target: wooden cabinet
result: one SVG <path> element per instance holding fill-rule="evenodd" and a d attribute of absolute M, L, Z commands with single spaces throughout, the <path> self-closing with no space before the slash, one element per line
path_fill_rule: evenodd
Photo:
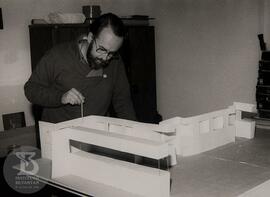
<path fill-rule="evenodd" d="M 154 26 L 131 26 L 127 28 L 127 36 L 123 45 L 120 51 L 125 65 L 131 89 L 131 94 L 134 106 L 138 120 L 144 122 L 154 123 L 158 123 L 161 119 L 160 115 L 157 113 L 156 94 L 156 77 L 155 54 L 155 47 Z"/>
<path fill-rule="evenodd" d="M 154 26 L 127 26 L 127 35 L 120 52 L 124 62 L 128 79 L 130 84 L 132 100 L 138 120 L 142 122 L 157 123 L 161 120 L 161 116 L 157 113 L 156 98 L 156 83 L 155 60 L 155 49 Z M 79 34 L 87 33 L 89 29 L 89 25 L 85 24 L 56 24 L 51 25 L 29 25 L 30 40 L 31 58 L 32 70 L 34 69 L 39 61 L 46 51 L 56 44 L 75 39 Z M 40 107 L 35 106 L 36 110 L 34 110 L 36 120 L 40 120 Z"/>

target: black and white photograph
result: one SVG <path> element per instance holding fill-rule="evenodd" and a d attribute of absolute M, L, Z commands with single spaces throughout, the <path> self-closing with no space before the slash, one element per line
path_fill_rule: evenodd
<path fill-rule="evenodd" d="M 270 197 L 270 0 L 0 0 L 0 165 L 0 196 L 90 197 Z"/>

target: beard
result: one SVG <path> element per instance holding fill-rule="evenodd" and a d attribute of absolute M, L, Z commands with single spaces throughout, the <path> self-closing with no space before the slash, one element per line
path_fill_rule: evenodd
<path fill-rule="evenodd" d="M 87 55 L 86 53 L 88 63 L 89 63 L 90 68 L 94 69 L 95 70 L 96 70 L 107 67 L 109 65 L 110 61 L 111 60 L 106 60 L 104 61 L 103 59 L 96 57 L 94 57 L 91 53 L 93 46 L 93 41 L 91 41 L 87 50 Z"/>

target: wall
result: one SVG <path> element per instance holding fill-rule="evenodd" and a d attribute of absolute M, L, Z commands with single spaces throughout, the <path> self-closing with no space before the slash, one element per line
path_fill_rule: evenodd
<path fill-rule="evenodd" d="M 266 8 L 264 8 L 266 2 L 259 0 L 223 0 L 219 1 L 215 0 L 190 0 L 172 1 L 161 1 L 155 8 L 156 25 L 157 29 L 156 36 L 157 43 L 156 47 L 158 88 L 158 103 L 159 109 L 164 118 L 169 118 L 175 116 L 190 116 L 208 112 L 224 108 L 230 105 L 235 101 L 251 103 L 256 103 L 255 96 L 255 91 L 257 76 L 258 62 L 260 55 L 259 45 L 257 34 L 264 30 L 267 22 L 263 12 Z"/>
<path fill-rule="evenodd" d="M 145 0 L 103 0 L 99 1 L 73 0 L 0 0 L 0 6 L 3 12 L 4 30 L 0 30 L 0 114 L 22 111 L 26 113 L 26 125 L 33 125 L 33 119 L 31 115 L 30 104 L 25 98 L 23 92 L 23 85 L 30 75 L 30 56 L 28 26 L 32 18 L 45 18 L 49 12 L 57 11 L 66 12 L 81 12 L 81 6 L 99 4 L 104 12 L 110 11 L 119 15 L 146 14 L 156 18 L 154 22 L 156 29 L 157 90 L 158 109 L 165 119 L 175 116 L 190 116 L 219 109 L 231 105 L 233 101 L 255 103 L 255 90 L 257 74 L 257 63 L 260 53 L 257 34 L 263 32 L 268 35 L 270 28 L 269 15 L 270 3 L 266 0 Z M 0 130 L 2 130 L 2 122 L 0 118 Z M 266 41 L 270 40 L 266 35 Z"/>

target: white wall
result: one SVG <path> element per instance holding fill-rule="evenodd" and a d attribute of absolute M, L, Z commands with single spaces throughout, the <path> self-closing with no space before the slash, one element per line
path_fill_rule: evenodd
<path fill-rule="evenodd" d="M 160 1 L 160 4 L 155 7 L 157 21 L 156 22 L 156 37 L 157 43 L 156 47 L 158 88 L 158 103 L 159 109 L 164 118 L 169 118 L 175 116 L 189 116 L 224 108 L 230 105 L 235 101 L 251 103 L 256 103 L 255 97 L 258 63 L 260 53 L 257 35 L 263 28 L 262 14 L 264 1 L 256 0 L 200 0 L 182 0 L 178 1 Z"/>
<path fill-rule="evenodd" d="M 0 6 L 3 12 L 4 28 L 0 33 L 0 114 L 22 111 L 26 112 L 26 121 L 27 125 L 33 124 L 30 109 L 30 104 L 25 98 L 23 92 L 23 85 L 30 75 L 31 71 L 28 26 L 32 18 L 44 18 L 52 11 L 71 12 L 81 12 L 82 5 L 100 5 L 103 12 L 113 12 L 119 15 L 145 14 L 155 18 L 156 34 L 157 85 L 158 110 L 166 119 L 175 116 L 189 116 L 226 107 L 235 101 L 255 103 L 255 90 L 257 74 L 257 64 L 260 54 L 257 34 L 262 31 L 269 34 L 270 27 L 269 16 L 270 3 L 266 0 L 154 0 L 103 0 L 99 1 L 77 0 L 0 0 Z M 0 118 L 0 130 L 2 130 L 2 122 Z M 266 36 L 266 41 L 270 40 L 270 36 Z"/>

